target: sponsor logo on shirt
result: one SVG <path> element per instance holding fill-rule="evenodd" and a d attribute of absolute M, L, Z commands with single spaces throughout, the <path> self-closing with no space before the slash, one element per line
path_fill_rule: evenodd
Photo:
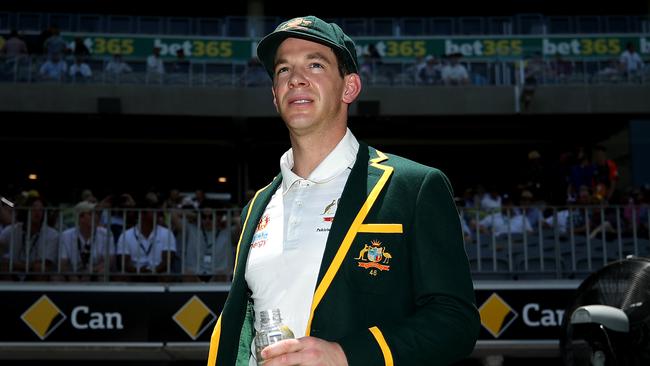
<path fill-rule="evenodd" d="M 256 248 L 260 248 L 266 245 L 268 238 L 268 232 L 258 232 L 254 234 L 251 246 L 252 249 Z"/>
<path fill-rule="evenodd" d="M 264 215 L 260 220 L 256 228 L 256 232 L 263 231 L 268 225 L 270 221 L 270 217 L 268 215 Z"/>
<path fill-rule="evenodd" d="M 268 231 L 266 230 L 270 222 L 270 218 L 268 215 L 264 215 L 260 220 L 256 228 L 251 244 L 251 249 L 264 247 L 266 245 L 268 238 Z"/>
<path fill-rule="evenodd" d="M 326 206 L 325 207 L 321 216 L 323 216 L 323 221 L 325 222 L 329 222 L 331 223 L 333 221 L 335 212 L 338 205 L 338 204 L 339 199 L 333 199 L 331 203 L 330 203 Z"/>

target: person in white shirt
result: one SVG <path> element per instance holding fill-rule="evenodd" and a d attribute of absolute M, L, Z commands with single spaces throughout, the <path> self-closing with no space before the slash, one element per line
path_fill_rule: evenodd
<path fill-rule="evenodd" d="M 57 261 L 59 232 L 47 224 L 44 202 L 41 197 L 30 197 L 24 205 L 24 208 L 17 208 L 17 222 L 4 228 L 0 235 L 0 272 L 18 272 L 39 274 L 54 271 Z M 42 277 L 38 280 L 45 280 L 48 278 Z"/>
<path fill-rule="evenodd" d="M 513 209 L 512 200 L 506 196 L 503 203 L 502 209 L 499 211 L 488 215 L 479 221 L 479 226 L 482 232 L 491 232 L 496 237 L 510 233 L 511 234 L 533 233 L 533 229 L 527 217 L 522 214 L 518 211 Z"/>
<path fill-rule="evenodd" d="M 208 359 L 208 366 L 257 365 L 275 366 L 318 365 L 404 365 L 453 364 L 471 353 L 479 333 L 480 322 L 459 220 L 449 181 L 440 170 L 391 154 L 385 154 L 357 140 L 348 126 L 348 108 L 359 96 L 362 86 L 355 44 L 337 25 L 313 16 L 288 19 L 258 43 L 257 53 L 272 81 L 272 102 L 288 129 L 291 146 L 280 158 L 280 174 L 268 185 L 257 192 L 242 212 L 242 229 L 237 250 L 234 274 L 228 297 L 213 332 Z M 296 336 L 258 349 L 253 338 L 261 323 L 259 314 L 274 309 L 280 310 L 283 322 Z"/>
<path fill-rule="evenodd" d="M 69 281 L 89 280 L 88 274 L 101 274 L 105 271 L 106 267 L 110 268 L 113 258 L 115 250 L 113 237 L 110 231 L 103 227 L 99 226 L 100 212 L 95 210 L 97 204 L 86 201 L 82 201 L 77 204 L 74 209 L 78 219 L 77 226 L 68 229 L 63 232 L 61 236 L 61 260 L 62 272 L 74 273 L 68 276 Z M 82 271 L 84 276 L 80 278 L 77 274 L 82 274 Z"/>
<path fill-rule="evenodd" d="M 160 55 L 161 47 L 154 47 L 152 55 L 148 56 L 147 61 L 147 74 L 156 74 L 161 75 L 165 73 L 165 68 L 164 63 Z"/>
<path fill-rule="evenodd" d="M 446 65 L 442 68 L 441 75 L 442 80 L 445 85 L 462 85 L 469 84 L 469 75 L 464 65 L 460 64 L 459 60 L 462 55 L 460 53 L 456 53 L 449 56 L 450 63 Z"/>
<path fill-rule="evenodd" d="M 629 42 L 626 46 L 626 50 L 620 55 L 619 60 L 625 76 L 633 76 L 643 71 L 644 63 L 640 56 L 636 51 L 633 43 Z"/>
<path fill-rule="evenodd" d="M 118 240 L 117 249 L 117 255 L 119 256 L 116 261 L 119 267 L 123 261 L 125 263 L 124 270 L 129 273 L 169 273 L 176 249 L 176 241 L 172 232 L 168 229 L 157 224 L 157 220 L 161 213 L 157 211 L 158 205 L 148 203 L 141 213 L 137 224 L 133 227 L 123 232 Z"/>
<path fill-rule="evenodd" d="M 92 71 L 90 67 L 87 63 L 83 61 L 83 57 L 77 56 L 74 63 L 70 66 L 69 71 L 69 76 L 74 80 L 86 80 L 92 77 Z"/>
<path fill-rule="evenodd" d="M 50 80 L 60 80 L 64 79 L 66 73 L 68 68 L 67 63 L 63 60 L 59 54 L 53 54 L 46 62 L 42 64 L 40 68 L 39 73 L 43 79 Z"/>
<path fill-rule="evenodd" d="M 122 59 L 122 55 L 116 52 L 113 57 L 107 64 L 104 71 L 114 76 L 122 74 L 132 72 L 132 68 Z"/>
<path fill-rule="evenodd" d="M 191 281 L 200 279 L 226 281 L 232 270 L 232 254 L 231 231 L 227 224 L 226 216 L 209 208 L 203 208 L 200 213 L 200 218 L 196 217 L 195 221 L 184 219 L 185 232 L 180 234 L 183 241 L 180 245 L 183 249 L 184 274 L 193 274 L 197 276 L 185 277 L 185 279 Z"/>

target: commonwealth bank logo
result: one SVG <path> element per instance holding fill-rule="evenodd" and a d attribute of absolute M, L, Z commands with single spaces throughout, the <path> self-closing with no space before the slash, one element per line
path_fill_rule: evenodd
<path fill-rule="evenodd" d="M 172 317 L 175 322 L 195 341 L 216 319 L 215 314 L 195 295 L 180 308 Z"/>
<path fill-rule="evenodd" d="M 21 318 L 34 333 L 42 340 L 46 338 L 67 319 L 66 315 L 45 295 L 43 295 L 28 309 L 22 314 Z"/>
<path fill-rule="evenodd" d="M 480 306 L 479 310 L 482 326 L 496 338 L 498 338 L 513 322 L 518 317 L 518 313 L 503 300 L 500 296 L 494 293 Z"/>

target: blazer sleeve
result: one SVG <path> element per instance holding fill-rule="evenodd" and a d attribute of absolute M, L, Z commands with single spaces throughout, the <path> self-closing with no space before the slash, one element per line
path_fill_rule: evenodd
<path fill-rule="evenodd" d="M 349 365 L 448 365 L 469 355 L 472 351 L 479 334 L 480 320 L 476 305 L 468 262 L 464 249 L 461 227 L 457 210 L 453 201 L 450 184 L 443 172 L 433 169 L 425 175 L 416 198 L 414 218 L 407 239 L 410 243 L 414 298 L 414 313 L 397 324 L 381 325 L 346 336 L 338 341 L 346 353 Z"/>

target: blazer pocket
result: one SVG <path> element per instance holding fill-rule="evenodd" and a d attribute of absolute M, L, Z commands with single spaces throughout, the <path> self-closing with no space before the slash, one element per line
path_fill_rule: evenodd
<path fill-rule="evenodd" d="M 347 255 L 344 272 L 349 283 L 356 291 L 380 294 L 388 293 L 399 283 L 398 279 L 404 274 L 400 274 L 404 269 L 404 265 L 407 259 L 403 257 L 404 249 L 402 245 L 401 224 L 391 224 L 395 226 L 387 226 L 377 231 L 377 226 L 373 226 L 373 232 L 359 231 Z"/>

